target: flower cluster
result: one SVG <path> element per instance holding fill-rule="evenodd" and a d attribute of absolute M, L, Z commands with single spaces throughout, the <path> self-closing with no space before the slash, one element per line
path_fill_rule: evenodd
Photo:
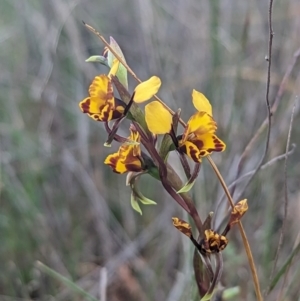
<path fill-rule="evenodd" d="M 108 74 L 101 74 L 95 77 L 90 86 L 88 92 L 89 96 L 82 100 L 79 104 L 80 110 L 94 120 L 103 122 L 108 135 L 105 145 L 110 146 L 113 141 L 120 143 L 119 149 L 104 160 L 104 164 L 110 166 L 115 173 L 121 174 L 128 173 L 127 182 L 132 191 L 131 203 L 133 208 L 142 214 L 140 203 L 148 205 L 156 203 L 145 197 L 138 189 L 136 184 L 139 177 L 148 174 L 160 181 L 164 188 L 181 207 L 192 217 L 200 235 L 196 240 L 192 234 L 191 226 L 177 217 L 173 218 L 173 225 L 184 234 L 189 237 L 203 258 L 210 274 L 210 286 L 200 292 L 201 295 L 207 295 L 213 291 L 221 272 L 221 268 L 217 266 L 214 272 L 210 263 L 210 256 L 219 254 L 226 246 L 228 242 L 226 235 L 232 225 L 238 222 L 246 210 L 246 203 L 239 203 L 232 212 L 230 221 L 221 235 L 210 227 L 210 217 L 203 225 L 192 200 L 186 192 L 190 190 L 198 175 L 202 160 L 214 152 L 223 152 L 227 146 L 216 134 L 217 124 L 213 117 L 212 107 L 209 101 L 201 92 L 193 90 L 191 95 L 195 111 L 186 123 L 180 118 L 180 110 L 174 112 L 162 101 L 156 95 L 161 85 L 161 81 L 158 76 L 153 76 L 147 80 L 138 84 L 132 92 L 128 91 L 127 72 L 128 68 L 123 54 L 117 43 L 111 38 L 110 44 L 107 45 L 104 56 L 94 56 L 88 59 L 89 62 L 100 62 L 109 68 Z M 183 185 L 178 175 L 168 162 L 168 154 L 173 151 L 177 152 L 187 178 L 187 184 Z M 125 118 L 131 121 L 128 137 L 123 137 L 118 134 L 118 130 Z M 142 110 L 139 104 L 150 100 Z M 191 171 L 190 163 L 194 163 L 194 167 Z M 162 135 L 162 139 L 157 139 L 158 135 Z M 120 97 L 116 97 L 115 89 Z"/>

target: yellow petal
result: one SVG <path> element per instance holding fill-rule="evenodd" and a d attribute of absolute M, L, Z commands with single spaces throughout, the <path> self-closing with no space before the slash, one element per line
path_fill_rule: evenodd
<path fill-rule="evenodd" d="M 140 134 L 135 130 L 130 129 L 130 134 L 129 139 L 131 142 L 130 141 L 128 145 L 130 145 L 132 149 L 133 156 L 138 157 L 136 156 L 141 156 L 140 140 L 141 140 Z M 126 142 L 125 144 L 127 144 Z"/>
<path fill-rule="evenodd" d="M 212 116 L 212 107 L 208 99 L 203 94 L 199 92 L 194 89 L 192 93 L 192 100 L 195 107 L 199 112 L 205 112 L 211 116 Z"/>
<path fill-rule="evenodd" d="M 104 164 L 111 166 L 114 172 L 122 174 L 126 172 L 127 170 L 126 166 L 125 165 L 121 160 L 119 153 L 116 153 L 108 155 L 104 162 Z"/>
<path fill-rule="evenodd" d="M 172 125 L 172 116 L 168 110 L 159 102 L 157 101 L 153 101 L 145 106 L 145 119 L 149 129 L 153 134 L 165 134 L 170 132 Z"/>
<path fill-rule="evenodd" d="M 113 90 L 110 78 L 103 74 L 102 75 L 96 76 L 93 81 L 89 88 L 89 93 L 91 97 L 97 99 L 98 102 L 104 103 L 109 100 L 114 98 L 113 95 Z"/>
<path fill-rule="evenodd" d="M 187 124 L 187 126 L 183 135 L 183 139 L 184 141 L 191 135 L 195 136 L 202 135 L 206 133 L 211 133 L 211 134 L 215 132 L 217 128 L 216 122 L 214 121 L 212 117 L 205 112 L 197 112 L 190 118 Z"/>
<path fill-rule="evenodd" d="M 113 62 L 112 66 L 108 75 L 109 78 L 111 76 L 109 75 L 113 75 L 115 76 L 118 70 L 120 63 L 118 59 L 117 61 L 116 57 L 113 61 Z"/>
<path fill-rule="evenodd" d="M 161 80 L 157 76 L 153 76 L 149 79 L 139 84 L 135 89 L 134 101 L 137 103 L 141 103 L 149 99 L 155 95 L 159 89 L 161 85 Z"/>

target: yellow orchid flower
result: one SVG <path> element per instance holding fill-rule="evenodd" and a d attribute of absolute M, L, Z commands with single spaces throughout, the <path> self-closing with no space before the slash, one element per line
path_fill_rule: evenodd
<path fill-rule="evenodd" d="M 140 137 L 139 133 L 136 130 L 130 129 L 130 136 L 128 137 L 128 141 L 121 145 L 118 152 L 110 155 L 105 159 L 104 163 L 108 165 L 112 168 L 114 172 L 121 174 L 131 171 L 134 172 L 138 172 L 143 170 L 143 165 L 141 160 Z"/>
<path fill-rule="evenodd" d="M 213 151 L 219 152 L 224 151 L 226 147 L 225 143 L 218 138 L 215 134 L 217 127 L 216 123 L 211 116 L 206 113 L 207 112 L 202 111 L 194 114 L 189 120 L 185 129 L 184 133 L 179 141 L 179 145 L 178 149 L 188 155 L 192 159 L 196 162 L 201 162 L 201 158 L 211 154 Z"/>
<path fill-rule="evenodd" d="M 217 125 L 212 116 L 212 109 L 211 105 L 205 96 L 201 93 L 193 89 L 192 97 L 194 105 L 199 111 L 193 115 L 188 121 L 182 136 L 177 137 L 178 141 L 177 149 L 183 152 L 196 162 L 201 162 L 201 158 L 206 156 L 215 151 L 218 152 L 224 151 L 226 147 L 225 143 L 218 138 L 215 134 L 217 127 Z M 154 134 L 163 134 L 170 133 L 172 128 L 172 116 L 166 108 L 162 104 L 157 101 L 154 101 L 145 106 L 145 119 L 149 129 Z"/>
<path fill-rule="evenodd" d="M 95 77 L 92 83 L 89 88 L 89 94 L 90 96 L 82 100 L 79 104 L 79 106 L 82 112 L 87 114 L 92 118 L 97 121 L 108 121 L 119 118 L 123 115 L 124 109 L 126 105 L 120 100 L 115 98 L 113 92 L 113 87 L 111 81 L 111 75 L 115 75 L 118 70 L 119 66 L 119 61 L 115 59 L 112 65 L 112 67 L 108 75 L 103 74 Z"/>
<path fill-rule="evenodd" d="M 115 98 L 113 92 L 113 87 L 110 79 L 107 75 L 101 74 L 103 75 L 96 76 L 93 81 L 89 88 L 89 94 L 90 96 L 82 100 L 79 104 L 79 106 L 83 113 L 85 113 L 92 118 L 97 121 L 109 121 L 118 118 L 122 116 L 124 111 L 125 105 L 121 100 Z"/>

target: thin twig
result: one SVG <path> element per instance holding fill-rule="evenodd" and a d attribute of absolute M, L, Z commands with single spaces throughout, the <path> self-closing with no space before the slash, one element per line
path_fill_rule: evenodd
<path fill-rule="evenodd" d="M 261 296 L 260 286 L 256 269 L 253 257 L 249 243 L 241 221 L 238 221 L 238 224 L 241 235 L 246 252 L 254 284 L 255 291 L 258 301 L 263 301 L 262 294 Z M 227 197 L 231 207 L 234 208 L 234 203 L 230 193 L 223 178 L 214 162 L 210 156 L 206 156 L 222 186 Z"/>
<path fill-rule="evenodd" d="M 268 62 L 267 75 L 266 96 L 265 95 L 267 110 L 267 124 L 268 128 L 267 131 L 267 135 L 264 152 L 254 172 L 245 186 L 243 190 L 244 191 L 248 186 L 259 170 L 260 168 L 263 164 L 267 156 L 268 151 L 269 147 L 270 138 L 271 130 L 271 124 L 272 114 L 273 114 L 271 110 L 269 98 L 270 88 L 271 70 L 272 62 L 272 48 L 274 32 L 273 33 L 272 18 L 273 4 L 273 0 L 269 0 L 269 12 L 268 17 L 269 31 L 268 54 L 267 60 Z M 262 130 L 262 126 L 258 131 L 254 138 L 258 138 L 258 134 L 260 134 Z M 241 195 L 244 192 L 241 192 L 237 199 L 239 199 Z M 241 167 L 238 171 L 237 178 L 241 169 Z M 232 195 L 233 193 L 235 191 L 232 191 Z M 252 140 L 250 142 L 254 140 L 252 138 Z M 249 148 L 249 143 L 248 146 Z"/>
<path fill-rule="evenodd" d="M 285 91 L 286 85 L 291 73 L 295 66 L 300 55 L 300 47 L 294 53 L 293 57 L 291 60 L 279 86 L 276 96 L 271 108 L 271 116 L 276 112 L 284 91 Z M 238 166 L 236 178 L 237 180 L 240 175 L 241 171 L 244 164 L 257 139 L 264 130 L 269 123 L 270 111 L 268 115 L 261 125 L 255 134 L 247 145 L 240 159 Z M 273 3 L 270 2 L 269 11 L 269 28 L 270 32 L 269 41 L 269 46 L 268 69 L 268 78 L 269 80 L 271 66 L 272 54 L 271 50 L 272 42 L 274 34 L 272 26 L 272 7 Z M 269 89 L 267 88 L 266 99 L 269 100 Z M 234 193 L 235 187 L 233 187 L 231 191 L 232 195 Z M 270 86 L 270 81 L 268 86 Z M 266 105 L 269 106 L 270 104 Z"/>
<path fill-rule="evenodd" d="M 289 156 L 293 154 L 296 148 L 296 144 L 292 143 L 291 148 L 288 152 L 283 154 L 276 157 L 275 157 L 260 167 L 259 171 L 262 170 L 263 170 L 269 167 L 275 163 L 286 158 L 286 156 Z M 246 178 L 253 176 L 254 173 L 255 175 L 256 169 L 253 170 L 248 172 L 244 174 L 235 180 L 230 184 L 227 186 L 229 190 L 231 189 L 235 189 L 236 185 Z M 220 198 L 217 203 L 216 209 L 215 210 L 215 214 L 217 213 L 222 203 L 223 198 L 227 195 L 224 192 Z M 235 201 L 238 201 L 240 198 L 245 189 L 244 187 L 242 191 L 239 195 L 237 199 L 237 197 L 235 197 Z M 222 224 L 222 223 L 223 222 L 219 223 Z"/>
<path fill-rule="evenodd" d="M 274 115 L 279 105 L 280 101 L 281 100 L 287 84 L 289 78 L 297 62 L 300 55 L 300 48 L 298 48 L 294 53 L 290 63 L 289 64 L 284 75 L 280 84 L 273 103 L 271 109 L 272 115 Z M 258 138 L 265 129 L 268 124 L 268 116 L 267 116 L 262 123 L 259 128 L 249 142 L 245 148 L 245 149 L 240 158 L 238 165 L 237 171 L 236 178 L 235 182 L 237 182 L 241 179 L 239 178 L 246 160 L 254 146 L 254 145 Z M 234 185 L 231 189 L 231 194 L 233 195 L 236 187 Z"/>
<path fill-rule="evenodd" d="M 254 177 L 257 172 L 262 165 L 267 155 L 268 151 L 270 138 L 271 128 L 271 119 L 272 115 L 269 98 L 270 88 L 271 71 L 272 61 L 272 48 L 274 32 L 273 33 L 272 20 L 273 0 L 270 0 L 269 5 L 269 31 L 268 62 L 267 78 L 266 95 L 266 101 L 268 122 L 268 126 L 267 137 L 265 145 L 265 150 L 260 162 L 261 163 L 257 166 L 256 171 L 253 176 Z"/>
<path fill-rule="evenodd" d="M 295 109 L 296 105 L 296 101 L 295 101 L 293 106 L 292 111 L 287 141 L 286 146 L 285 160 L 284 171 L 284 215 L 282 225 L 280 232 L 280 235 L 278 244 L 275 256 L 273 267 L 270 276 L 269 283 L 269 287 L 266 292 L 269 292 L 270 285 L 273 278 L 277 263 L 280 250 L 282 246 L 284 233 L 285 231 L 287 219 L 288 209 L 288 197 L 287 176 L 287 167 L 288 151 L 290 144 L 290 140 L 292 128 Z"/>
<path fill-rule="evenodd" d="M 269 98 L 270 84 L 271 73 L 272 57 L 272 46 L 274 33 L 273 31 L 272 20 L 273 0 L 270 0 L 269 5 L 269 21 L 268 19 L 269 25 L 269 37 L 268 56 L 268 66 L 267 79 L 266 98 L 266 103 L 268 111 L 269 124 L 269 126 L 271 122 L 271 118 L 272 114 L 271 111 Z"/>
<path fill-rule="evenodd" d="M 263 165 L 261 166 L 260 170 L 263 170 L 271 166 L 277 162 L 286 158 L 286 156 L 291 156 L 294 152 L 296 148 L 296 144 L 292 144 L 291 146 L 291 150 L 286 153 L 283 154 L 276 157 L 275 157 Z M 227 186 L 229 190 L 244 179 L 252 175 L 255 171 L 256 170 L 253 170 L 246 173 L 233 182 Z M 223 199 L 226 195 L 225 192 L 224 193 L 220 198 L 217 203 L 217 206 L 215 211 L 216 213 L 219 209 Z M 222 221 L 219 222 L 220 225 L 223 224 L 225 219 L 227 219 L 227 217 L 224 217 Z M 234 202 L 236 203 L 239 199 L 236 199 Z"/>
<path fill-rule="evenodd" d="M 294 144 L 291 144 L 291 148 L 288 152 L 281 155 L 275 157 L 261 166 L 259 170 L 263 170 L 271 166 L 277 162 L 286 158 L 286 156 L 289 156 L 293 154 L 296 148 L 296 144 L 292 143 Z M 227 186 L 228 188 L 229 189 L 230 189 L 243 180 L 248 177 L 252 176 L 255 172 L 256 169 L 253 170 L 248 172 L 244 174 Z M 225 195 L 225 193 L 223 194 L 219 200 L 218 203 L 217 209 L 214 211 L 217 212 L 219 207 L 219 206 L 222 201 L 222 200 Z"/>
<path fill-rule="evenodd" d="M 294 53 L 292 58 L 284 75 L 280 84 L 274 101 L 271 108 L 272 116 L 276 112 L 281 99 L 285 90 L 288 79 L 290 76 L 297 62 L 300 55 L 300 48 L 298 48 Z M 239 164 L 238 170 L 239 170 L 243 169 L 241 168 L 245 160 L 257 139 L 263 131 L 267 125 L 268 123 L 268 117 L 266 117 L 259 128 L 246 147 L 241 157 Z M 238 173 L 237 178 L 239 175 Z"/>

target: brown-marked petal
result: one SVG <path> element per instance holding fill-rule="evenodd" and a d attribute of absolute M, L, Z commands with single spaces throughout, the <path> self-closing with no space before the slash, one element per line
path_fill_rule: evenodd
<path fill-rule="evenodd" d="M 139 172 L 143 170 L 143 166 L 141 160 L 140 138 L 139 134 L 136 130 L 130 129 L 131 133 L 129 139 L 128 137 L 128 142 L 122 144 L 120 147 L 118 152 L 110 155 L 105 159 L 104 163 L 108 165 L 112 168 L 114 172 L 121 174 L 130 171 L 135 172 Z"/>
<path fill-rule="evenodd" d="M 229 224 L 232 225 L 238 222 L 246 212 L 248 209 L 247 199 L 246 199 L 239 201 L 234 207 L 231 213 Z"/>
<path fill-rule="evenodd" d="M 123 115 L 125 105 L 120 101 L 115 99 L 113 93 L 113 88 L 109 77 L 105 75 L 100 75 L 95 77 L 92 83 L 89 88 L 89 92 L 90 96 L 86 98 L 79 103 L 79 106 L 83 113 L 87 114 L 92 118 L 97 121 L 109 121 L 113 119 L 117 119 Z"/>
<path fill-rule="evenodd" d="M 192 237 L 191 227 L 189 223 L 185 222 L 185 221 L 178 218 L 178 217 L 174 217 L 172 218 L 173 222 L 173 225 L 181 232 L 190 238 Z"/>
<path fill-rule="evenodd" d="M 196 162 L 201 162 L 201 158 L 211 154 L 213 152 L 220 152 L 224 151 L 226 148 L 226 144 L 215 135 L 213 134 L 213 135 L 209 133 L 195 137 L 189 139 L 192 139 L 184 142 L 180 141 L 180 145 L 179 149 L 185 153 L 192 159 Z"/>
<path fill-rule="evenodd" d="M 211 229 L 209 229 L 204 231 L 205 238 L 201 241 L 200 246 L 201 244 L 201 252 L 204 254 L 218 253 L 223 250 L 227 246 L 228 242 L 227 238 L 224 236 L 219 234 Z"/>

